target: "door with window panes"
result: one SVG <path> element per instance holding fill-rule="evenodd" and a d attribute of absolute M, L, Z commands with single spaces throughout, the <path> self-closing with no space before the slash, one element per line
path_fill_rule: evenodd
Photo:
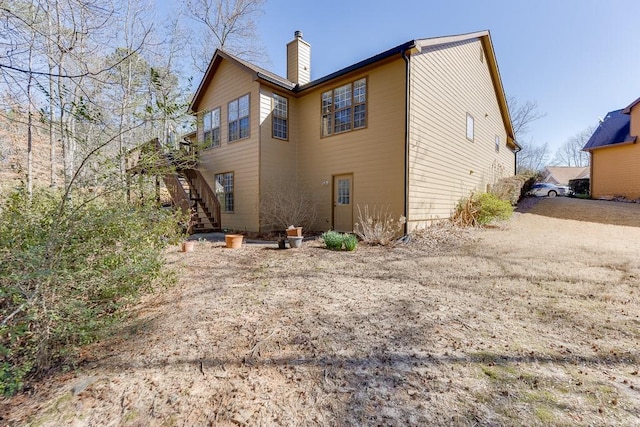
<path fill-rule="evenodd" d="M 334 194 L 333 205 L 333 229 L 342 232 L 349 232 L 353 231 L 353 209 L 352 205 L 353 187 L 353 174 L 346 174 L 334 176 L 333 183 L 333 190 Z"/>

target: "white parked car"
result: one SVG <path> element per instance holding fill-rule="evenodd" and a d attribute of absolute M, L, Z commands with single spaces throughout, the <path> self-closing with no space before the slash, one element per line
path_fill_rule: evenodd
<path fill-rule="evenodd" d="M 559 186 L 549 183 L 536 183 L 527 193 L 527 195 L 534 196 L 542 197 L 546 197 L 567 196 L 571 194 L 570 188 L 566 186 Z"/>

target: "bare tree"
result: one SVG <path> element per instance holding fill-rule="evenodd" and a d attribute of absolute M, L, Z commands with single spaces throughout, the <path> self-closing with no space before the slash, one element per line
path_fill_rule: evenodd
<path fill-rule="evenodd" d="M 589 165 L 589 154 L 581 150 L 595 131 L 595 126 L 591 125 L 571 137 L 562 145 L 558 148 L 555 155 L 554 162 L 559 165 L 578 167 L 584 167 Z"/>
<path fill-rule="evenodd" d="M 530 124 L 535 121 L 545 116 L 545 114 L 539 112 L 537 103 L 531 100 L 527 101 L 523 104 L 519 104 L 516 98 L 510 96 L 507 101 L 509 109 L 516 141 L 523 137 L 528 133 Z"/>
<path fill-rule="evenodd" d="M 527 139 L 530 124 L 535 121 L 545 116 L 545 114 L 539 112 L 536 101 L 527 101 L 523 104 L 519 104 L 516 98 L 510 96 L 507 100 L 515 136 L 516 141 L 520 145 L 521 149 L 517 154 L 517 162 L 516 173 L 536 172 L 542 170 L 550 157 L 548 144 L 535 144 L 531 139 Z"/>
<path fill-rule="evenodd" d="M 542 171 L 549 161 L 550 155 L 549 147 L 547 143 L 541 144 L 535 144 L 530 141 L 526 142 L 518 141 L 522 148 L 517 154 L 517 164 L 516 173 L 520 174 L 523 173 L 533 173 Z"/>
<path fill-rule="evenodd" d="M 135 114 L 128 107 L 131 103 L 131 79 L 133 73 L 138 73 L 149 83 L 149 67 L 123 73 L 142 50 L 149 32 L 148 27 L 137 14 L 130 14 L 129 0 L 98 1 L 94 0 L 18 0 L 12 3 L 3 3 L 0 12 L 3 18 L 1 28 L 3 50 L 9 53 L 0 59 L 0 76 L 5 90 L 19 91 L 27 96 L 28 100 L 21 104 L 30 108 L 27 117 L 32 117 L 37 103 L 46 107 L 38 108 L 42 122 L 48 122 L 51 148 L 51 184 L 56 185 L 56 144 L 61 141 L 65 186 L 70 185 L 84 156 L 106 141 L 114 141 L 113 135 L 119 135 L 118 142 L 123 145 L 122 136 L 128 128 L 139 127 L 139 123 L 129 121 Z M 124 85 L 119 97 L 107 98 L 106 93 L 117 93 L 114 84 Z M 110 72 L 117 69 L 125 77 L 114 83 Z M 124 43 L 124 53 L 109 57 L 108 53 Z M 124 116 L 128 119 L 118 122 L 117 118 Z M 108 163 L 97 161 L 91 163 L 95 165 Z M 33 16 L 33 11 L 38 12 L 36 20 Z M 136 34 L 128 32 L 135 27 Z M 38 88 L 39 98 L 33 91 Z"/>
<path fill-rule="evenodd" d="M 254 19 L 261 14 L 264 0 L 184 0 L 188 15 L 199 27 L 198 36 L 190 38 L 199 44 L 192 47 L 192 56 L 195 68 L 204 73 L 216 48 L 222 49 L 243 58 L 259 62 L 265 60 L 264 51 L 257 42 L 259 40 Z"/>

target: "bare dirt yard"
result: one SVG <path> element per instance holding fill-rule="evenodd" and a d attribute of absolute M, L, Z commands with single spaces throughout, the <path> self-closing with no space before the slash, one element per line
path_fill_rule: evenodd
<path fill-rule="evenodd" d="M 640 426 L 640 205 L 557 198 L 541 200 L 503 225 L 480 230 L 426 233 L 394 248 L 364 247 L 352 253 L 326 251 L 318 241 L 306 241 L 301 249 L 277 250 L 274 245 L 245 244 L 240 250 L 224 249 L 222 243 L 200 242 L 193 253 L 168 252 L 168 262 L 178 273 L 178 285 L 146 297 L 131 310 L 132 318 L 115 337 L 86 349 L 81 367 L 37 384 L 30 392 L 2 401 L 0 424 L 50 426 L 167 426 L 244 425 L 274 426 L 341 425 L 579 425 Z"/>

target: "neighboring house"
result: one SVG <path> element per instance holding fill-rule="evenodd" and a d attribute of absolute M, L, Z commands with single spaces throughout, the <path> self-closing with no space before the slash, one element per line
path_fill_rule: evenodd
<path fill-rule="evenodd" d="M 623 197 L 629 199 L 640 199 L 640 147 L 637 140 L 640 133 L 640 97 L 625 108 L 610 112 L 600 124 L 583 149 L 591 154 L 591 197 L 596 198 L 606 198 Z"/>
<path fill-rule="evenodd" d="M 276 186 L 286 187 L 290 182 L 314 197 L 319 218 L 314 229 L 351 231 L 358 220 L 358 207 L 387 208 L 394 217 L 406 216 L 406 232 L 450 216 L 458 200 L 474 191 L 484 191 L 497 180 L 515 173 L 516 143 L 489 31 L 468 34 L 410 41 L 319 79 L 311 80 L 311 49 L 299 31 L 287 46 L 287 78 L 280 77 L 221 50 L 217 50 L 192 101 L 191 110 L 197 117 L 197 137 L 200 149 L 197 169 L 221 201 L 221 228 L 255 231 L 265 230 L 260 215 L 260 195 Z"/>
<path fill-rule="evenodd" d="M 570 180 L 589 178 L 589 167 L 578 167 L 556 166 L 547 166 L 541 173 L 542 178 L 540 182 L 550 183 L 562 186 L 567 186 Z"/>

